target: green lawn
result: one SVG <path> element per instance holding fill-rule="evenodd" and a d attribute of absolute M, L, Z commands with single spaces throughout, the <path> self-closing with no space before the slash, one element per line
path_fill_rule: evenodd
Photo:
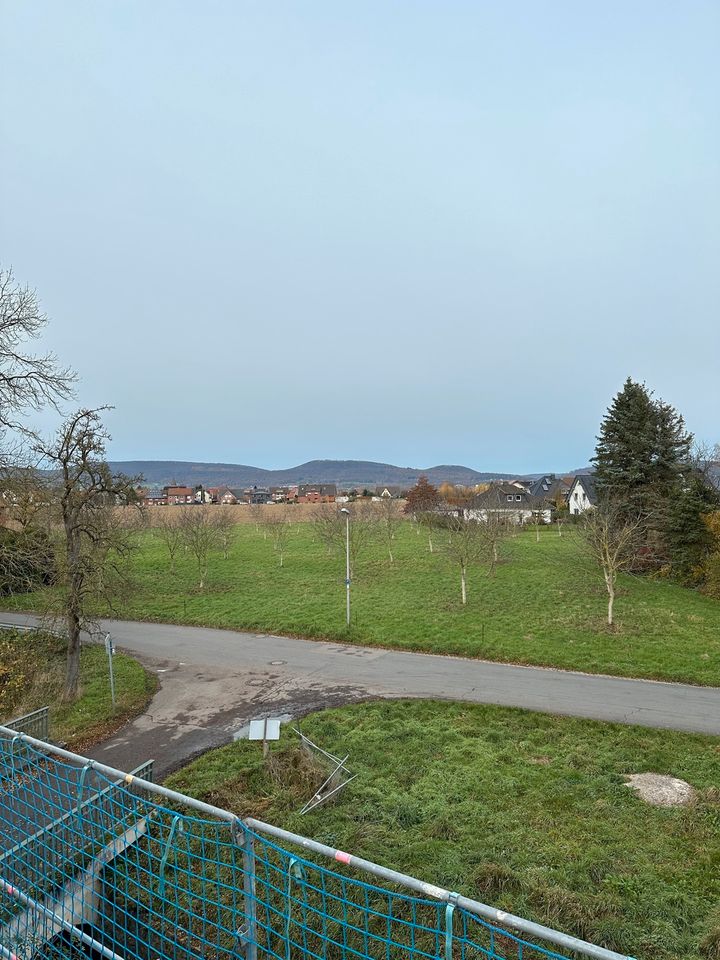
<path fill-rule="evenodd" d="M 606 601 L 602 579 L 568 530 L 561 539 L 555 530 L 543 529 L 539 544 L 534 533 L 521 533 L 502 546 L 504 561 L 493 578 L 482 568 L 470 571 L 468 606 L 460 604 L 459 574 L 440 551 L 430 554 L 424 533 L 405 523 L 394 545 L 396 561 L 392 566 L 379 543 L 360 558 L 353 583 L 353 628 L 347 633 L 344 622 L 344 560 L 315 542 L 310 524 L 294 524 L 282 569 L 271 543 L 251 525 L 239 525 L 228 560 L 219 553 L 212 554 L 207 588 L 199 592 L 193 558 L 184 553 L 171 574 L 165 549 L 150 532 L 142 533 L 134 564 L 138 588 L 120 611 L 127 618 L 271 631 L 385 646 L 615 674 L 720 685 L 720 602 L 670 583 L 646 578 L 623 577 L 616 605 L 616 628 L 609 631 L 605 624 Z M 40 606 L 43 598 L 31 595 L 11 600 L 18 609 Z"/>
<path fill-rule="evenodd" d="M 88 745 L 110 734 L 144 709 L 156 688 L 156 678 L 148 672 L 134 659 L 124 654 L 114 655 L 114 671 L 116 694 L 116 707 L 113 712 L 109 686 L 107 656 L 102 646 L 84 646 L 81 656 L 81 696 L 71 704 L 61 704 L 60 699 L 64 682 L 65 652 L 63 639 L 53 635 L 6 630 L 0 633 L 0 718 L 3 722 L 45 706 L 50 706 L 50 735 L 54 740 L 66 742 L 74 749 Z"/>
<path fill-rule="evenodd" d="M 284 827 L 630 955 L 661 960 L 720 957 L 720 739 L 561 718 L 503 708 L 417 701 L 365 704 L 315 714 L 301 721 L 304 734 L 338 755 L 350 754 L 349 766 L 358 776 L 336 802 L 302 817 L 296 812 L 313 793 L 319 774 L 306 759 L 290 726 L 264 763 L 259 744 L 241 742 L 213 751 L 170 778 L 168 785 L 243 815 L 252 815 Z M 647 771 L 677 775 L 698 788 L 698 800 L 690 806 L 670 809 L 649 807 L 624 785 L 624 774 Z"/>

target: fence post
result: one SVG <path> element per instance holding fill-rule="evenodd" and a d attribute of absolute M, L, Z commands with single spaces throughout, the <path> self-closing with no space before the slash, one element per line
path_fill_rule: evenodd
<path fill-rule="evenodd" d="M 242 849 L 243 869 L 243 891 L 245 922 L 239 934 L 244 946 L 244 952 L 245 960 L 257 960 L 257 930 L 256 907 L 256 866 L 254 838 L 249 829 L 245 827 L 241 820 L 237 820 L 232 824 L 231 831 L 234 840 Z"/>

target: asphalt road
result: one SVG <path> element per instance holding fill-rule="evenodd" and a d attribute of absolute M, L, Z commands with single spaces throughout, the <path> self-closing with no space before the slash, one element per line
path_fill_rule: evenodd
<path fill-rule="evenodd" d="M 720 688 L 619 678 L 458 658 L 215 629 L 109 620 L 102 624 L 112 635 L 117 646 L 138 656 L 151 669 L 157 671 L 162 685 L 147 712 L 94 752 L 97 758 L 126 770 L 152 757 L 160 776 L 210 747 L 227 741 L 253 717 L 282 715 L 299 716 L 314 709 L 376 697 L 438 698 L 520 707 L 554 714 L 720 735 Z M 1 622 L 30 623 L 31 616 L 2 613 Z"/>

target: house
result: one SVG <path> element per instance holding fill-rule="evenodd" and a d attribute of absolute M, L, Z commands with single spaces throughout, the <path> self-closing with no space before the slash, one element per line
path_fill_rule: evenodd
<path fill-rule="evenodd" d="M 264 504 L 271 503 L 272 499 L 269 487 L 262 487 L 254 486 L 250 488 L 246 488 L 243 492 L 243 499 L 250 504 Z"/>
<path fill-rule="evenodd" d="M 383 485 L 376 487 L 373 499 L 396 499 L 401 497 L 403 492 L 402 487 L 395 485 Z"/>
<path fill-rule="evenodd" d="M 209 504 L 213 502 L 213 497 L 210 491 L 201 485 L 198 485 L 195 490 L 194 497 L 194 502 L 196 503 Z"/>
<path fill-rule="evenodd" d="M 569 512 L 573 515 L 578 515 L 597 505 L 598 499 L 595 477 L 589 473 L 585 475 L 579 475 L 575 477 L 569 491 L 568 498 Z"/>
<path fill-rule="evenodd" d="M 297 494 L 297 487 L 291 486 L 280 486 L 278 487 L 270 487 L 270 494 L 272 502 L 280 503 L 285 502 L 293 502 Z"/>
<path fill-rule="evenodd" d="M 330 503 L 336 501 L 337 493 L 337 488 L 336 484 L 300 484 L 297 489 L 296 500 L 299 503 Z"/>
<path fill-rule="evenodd" d="M 217 489 L 216 498 L 216 502 L 225 505 L 233 505 L 246 502 L 244 498 L 244 491 L 240 488 L 235 488 L 221 487 Z"/>
<path fill-rule="evenodd" d="M 168 504 L 175 505 L 193 503 L 195 494 L 193 488 L 185 486 L 165 486 L 162 490 Z"/>
<path fill-rule="evenodd" d="M 137 490 L 138 500 L 145 506 L 166 506 L 168 503 L 168 499 L 164 491 L 154 490 Z"/>
<path fill-rule="evenodd" d="M 528 484 L 528 492 L 532 495 L 540 498 L 544 500 L 550 505 L 557 505 L 567 501 L 567 497 L 570 489 L 570 485 L 565 478 L 557 478 L 554 474 L 541 476 Z"/>
<path fill-rule="evenodd" d="M 491 515 L 495 516 L 499 515 L 511 523 L 519 524 L 540 519 L 544 523 L 549 523 L 552 518 L 552 510 L 543 497 L 536 496 L 514 483 L 500 483 L 491 485 L 490 489 L 474 498 L 472 507 L 465 509 L 464 513 L 467 519 L 486 521 Z"/>

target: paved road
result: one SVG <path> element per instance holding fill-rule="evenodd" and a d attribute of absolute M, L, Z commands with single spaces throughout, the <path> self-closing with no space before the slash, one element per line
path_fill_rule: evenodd
<path fill-rule="evenodd" d="M 96 751 L 97 758 L 127 770 L 153 756 L 162 775 L 211 746 L 226 742 L 252 717 L 285 714 L 297 716 L 313 709 L 375 697 L 426 697 L 522 707 L 550 713 L 720 735 L 720 688 L 617 678 L 473 660 L 216 629 L 120 621 L 104 621 L 118 647 L 131 651 L 159 675 L 161 686 L 148 711 Z M 31 622 L 30 616 L 1 614 L 2 622 Z"/>

